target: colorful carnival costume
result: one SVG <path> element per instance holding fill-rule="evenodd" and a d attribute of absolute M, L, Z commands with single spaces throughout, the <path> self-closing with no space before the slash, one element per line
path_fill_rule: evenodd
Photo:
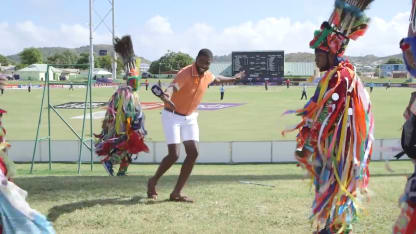
<path fill-rule="evenodd" d="M 128 167 L 132 160 L 132 155 L 143 151 L 148 153 L 149 149 L 144 142 L 144 137 L 146 133 L 144 126 L 144 114 L 141 107 L 137 91 L 140 79 L 134 65 L 134 60 L 125 59 L 126 53 L 122 52 L 132 50 L 130 37 L 124 37 L 115 44 L 115 49 L 123 58 L 125 62 L 126 74 L 128 74 L 127 85 L 119 87 L 110 99 L 102 126 L 102 132 L 96 136 L 98 140 L 95 146 L 97 155 L 102 156 L 101 160 L 105 168 L 110 175 L 114 174 L 112 166 L 120 163 L 120 167 L 117 175 L 122 176 L 126 175 Z M 127 56 L 134 56 L 134 52 L 128 52 Z M 127 47 L 125 46 L 127 42 Z"/>
<path fill-rule="evenodd" d="M 315 32 L 315 37 L 310 44 L 311 48 L 315 49 L 315 53 L 322 53 L 327 54 L 327 58 L 334 58 L 329 67 L 322 69 L 326 71 L 324 75 L 320 80 L 314 95 L 303 109 L 286 113 L 294 112 L 302 117 L 302 121 L 294 128 L 283 131 L 283 133 L 298 129 L 296 156 L 300 166 L 306 169 L 314 182 L 315 190 L 315 197 L 312 207 L 312 214 L 310 218 L 319 233 L 349 233 L 352 228 L 352 223 L 356 218 L 359 207 L 359 200 L 366 192 L 369 180 L 369 171 L 368 166 L 372 152 L 374 123 L 369 96 L 355 71 L 355 67 L 347 61 L 342 61 L 342 56 L 350 39 L 356 39 L 365 33 L 369 20 L 363 13 L 371 1 L 344 1 L 336 0 L 335 9 L 329 21 L 322 24 L 320 31 Z"/>
<path fill-rule="evenodd" d="M 410 234 L 416 233 L 416 108 L 416 92 L 413 92 L 410 99 L 409 104 L 406 109 L 403 115 L 406 120 L 403 126 L 401 141 L 403 152 L 401 152 L 394 157 L 399 158 L 405 154 L 409 157 L 414 165 L 415 169 L 413 174 L 409 177 L 406 184 L 404 193 L 399 200 L 401 208 L 401 213 L 396 222 L 393 228 L 393 234 Z"/>
<path fill-rule="evenodd" d="M 395 156 L 398 158 L 405 154 L 410 158 L 415 167 L 414 172 L 408 179 L 406 184 L 404 194 L 400 197 L 401 213 L 393 228 L 393 234 L 405 234 L 416 233 L 416 144 L 416 92 L 413 92 L 408 105 L 403 115 L 406 120 L 403 126 L 403 130 L 401 140 L 402 150 L 404 151 Z M 400 47 L 402 50 L 405 63 L 407 69 L 412 76 L 416 77 L 416 0 L 413 0 L 408 35 L 408 37 L 401 40 Z"/>
<path fill-rule="evenodd" d="M 14 165 L 12 161 L 7 158 L 7 150 L 10 146 L 5 140 L 6 131 L 1 122 L 1 117 L 7 111 L 0 109 L 0 232 L 5 234 L 10 233 L 55 233 L 55 232 L 52 226 L 44 216 L 30 207 L 26 200 L 27 192 L 20 188 L 11 181 L 15 173 Z"/>

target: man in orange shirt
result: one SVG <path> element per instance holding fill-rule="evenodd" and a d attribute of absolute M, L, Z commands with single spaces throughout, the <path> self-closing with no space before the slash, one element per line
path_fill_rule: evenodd
<path fill-rule="evenodd" d="M 200 103 L 205 92 L 209 84 L 216 81 L 217 83 L 238 81 L 244 75 L 244 71 L 237 74 L 232 78 L 221 76 L 216 77 L 208 70 L 213 58 L 212 52 L 207 49 L 201 49 L 197 55 L 196 62 L 180 70 L 174 80 L 169 86 L 161 97 L 165 104 L 162 114 L 162 122 L 166 140 L 168 147 L 168 154 L 161 162 L 154 176 L 149 179 L 147 191 L 148 198 L 157 199 L 156 185 L 161 176 L 178 160 L 179 156 L 180 143 L 183 142 L 185 149 L 187 155 L 183 164 L 181 170 L 176 186 L 170 196 L 170 201 L 193 202 L 193 200 L 180 194 L 192 170 L 198 155 L 197 143 L 199 140 L 199 129 L 197 121 L 198 112 L 194 112 Z"/>

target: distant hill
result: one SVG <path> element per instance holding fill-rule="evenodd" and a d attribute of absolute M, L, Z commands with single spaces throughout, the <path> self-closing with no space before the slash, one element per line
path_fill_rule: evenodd
<path fill-rule="evenodd" d="M 89 46 L 81 46 L 83 47 L 75 48 L 54 47 L 42 47 L 38 48 L 42 54 L 43 58 L 45 59 L 58 53 L 61 53 L 67 50 L 69 50 L 73 52 L 78 55 L 82 53 L 89 53 Z M 100 44 L 96 44 L 98 45 L 94 45 L 93 50 L 94 48 L 94 54 L 98 54 L 100 50 L 107 50 L 107 54 L 111 55 L 113 51 L 113 47 L 112 45 Z M 20 63 L 20 59 L 19 55 L 20 53 L 17 54 L 8 56 L 5 56 L 16 63 Z M 149 64 L 152 62 L 149 60 L 139 56 L 141 59 L 143 63 L 147 63 Z"/>
<path fill-rule="evenodd" d="M 386 63 L 390 58 L 395 58 L 402 59 L 402 55 L 401 54 L 397 54 L 395 55 L 388 56 L 382 57 L 378 57 L 374 55 L 358 56 L 350 56 L 352 57 L 347 56 L 347 57 L 352 63 L 363 66 L 373 66 Z M 285 54 L 285 61 L 288 62 L 314 62 L 315 58 L 313 53 L 297 52 L 299 53 L 289 53 Z M 227 55 L 219 56 L 214 56 L 214 62 L 227 62 L 231 63 L 231 54 Z"/>
<path fill-rule="evenodd" d="M 402 59 L 402 54 L 390 55 L 392 56 L 379 57 L 374 55 L 358 56 L 354 56 L 348 57 L 350 61 L 357 65 L 364 66 L 373 66 L 387 62 L 391 58 L 397 58 Z M 70 50 L 78 55 L 82 53 L 89 53 L 89 46 L 81 46 L 83 47 L 75 48 L 53 47 L 44 47 L 38 48 L 42 54 L 44 59 L 66 50 Z M 289 53 L 285 54 L 285 62 L 314 62 L 314 53 L 297 52 L 299 53 Z M 110 45 L 102 44 L 94 45 L 94 53 L 98 54 L 100 50 L 107 50 L 108 54 L 112 54 L 114 48 Z M 224 62 L 231 63 L 231 54 L 227 54 L 229 55 L 214 56 L 214 62 Z M 9 59 L 17 63 L 20 63 L 20 59 L 19 54 L 14 54 L 16 55 L 5 56 Z M 145 58 L 140 57 L 144 63 L 151 64 L 151 61 Z"/>

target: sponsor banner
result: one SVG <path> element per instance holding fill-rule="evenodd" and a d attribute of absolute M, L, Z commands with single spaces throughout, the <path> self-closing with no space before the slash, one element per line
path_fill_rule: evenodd
<path fill-rule="evenodd" d="M 209 111 L 216 110 L 244 105 L 246 103 L 202 103 L 198 106 L 198 110 L 205 110 Z M 149 110 L 161 108 L 164 106 L 162 102 L 143 102 L 141 103 L 143 110 Z M 67 103 L 59 105 L 57 106 L 63 106 L 60 108 L 73 109 L 82 109 L 80 108 L 74 108 L 77 107 L 82 107 L 83 110 L 84 103 L 77 102 L 75 105 L 73 101 L 72 103 Z M 106 111 L 97 111 L 92 113 L 92 118 L 95 119 L 103 119 L 105 116 Z M 95 106 L 98 107 L 102 106 L 106 106 L 107 103 L 103 102 L 94 102 Z M 83 115 L 78 115 L 80 116 L 75 116 L 70 119 L 83 119 Z M 86 114 L 86 119 L 90 118 L 89 114 Z M 55 108 L 57 108 L 56 105 Z"/>
<path fill-rule="evenodd" d="M 398 83 L 393 83 L 389 86 L 394 87 L 402 87 L 402 84 Z M 387 84 L 386 85 L 387 87 Z"/>
<path fill-rule="evenodd" d="M 106 111 L 100 111 L 96 112 L 93 112 L 92 115 L 92 119 L 104 119 Z M 75 116 L 70 119 L 83 119 L 83 115 L 78 115 L 80 116 Z M 86 119 L 90 119 L 90 117 L 89 113 L 86 113 Z"/>
<path fill-rule="evenodd" d="M 59 109 L 84 109 L 85 105 L 84 104 L 86 103 L 82 102 L 68 102 L 63 104 L 55 105 L 54 108 Z M 107 105 L 107 102 L 92 102 L 92 108 L 97 108 L 102 107 Z M 87 103 L 87 108 L 89 108 L 89 103 Z"/>
<path fill-rule="evenodd" d="M 13 84 L 9 84 L 5 86 L 7 90 L 8 89 L 28 89 L 28 86 L 30 85 L 21 85 Z M 32 85 L 31 88 L 34 89 L 38 89 L 44 87 L 41 85 Z"/>
<path fill-rule="evenodd" d="M 55 104 L 54 108 L 61 109 L 84 109 L 84 102 L 70 102 L 62 104 L 56 105 Z M 159 102 L 142 102 L 141 104 L 143 109 L 146 110 L 150 110 L 159 108 L 163 107 L 163 103 Z M 92 102 L 92 108 L 98 108 L 106 106 L 108 102 Z M 87 108 L 89 106 L 87 102 Z"/>
<path fill-rule="evenodd" d="M 214 110 L 218 110 L 226 108 L 235 107 L 240 106 L 246 104 L 244 103 L 202 103 L 198 105 L 198 110 L 207 110 L 209 111 Z"/>

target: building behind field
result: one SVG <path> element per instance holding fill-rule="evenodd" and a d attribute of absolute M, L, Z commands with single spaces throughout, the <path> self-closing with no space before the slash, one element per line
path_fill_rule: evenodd
<path fill-rule="evenodd" d="M 385 77 L 400 78 L 407 77 L 407 72 L 406 65 L 404 64 L 382 64 L 381 63 L 379 73 L 380 71 L 380 77 Z"/>
<path fill-rule="evenodd" d="M 317 69 L 315 63 L 309 62 L 285 62 L 284 65 L 284 73 L 285 77 L 309 77 L 314 76 L 316 72 L 314 71 Z"/>
<path fill-rule="evenodd" d="M 232 72 L 231 63 L 227 62 L 219 62 L 215 63 L 212 63 L 210 66 L 210 70 L 215 76 L 222 75 L 227 77 L 231 77 L 232 76 Z"/>
<path fill-rule="evenodd" d="M 23 80 L 35 80 L 44 81 L 45 79 L 47 68 L 47 64 L 33 64 L 17 71 L 16 70 L 16 74 L 19 75 L 20 79 Z M 51 66 L 49 66 L 49 80 L 58 80 L 62 72 L 60 69 L 55 68 Z"/>

